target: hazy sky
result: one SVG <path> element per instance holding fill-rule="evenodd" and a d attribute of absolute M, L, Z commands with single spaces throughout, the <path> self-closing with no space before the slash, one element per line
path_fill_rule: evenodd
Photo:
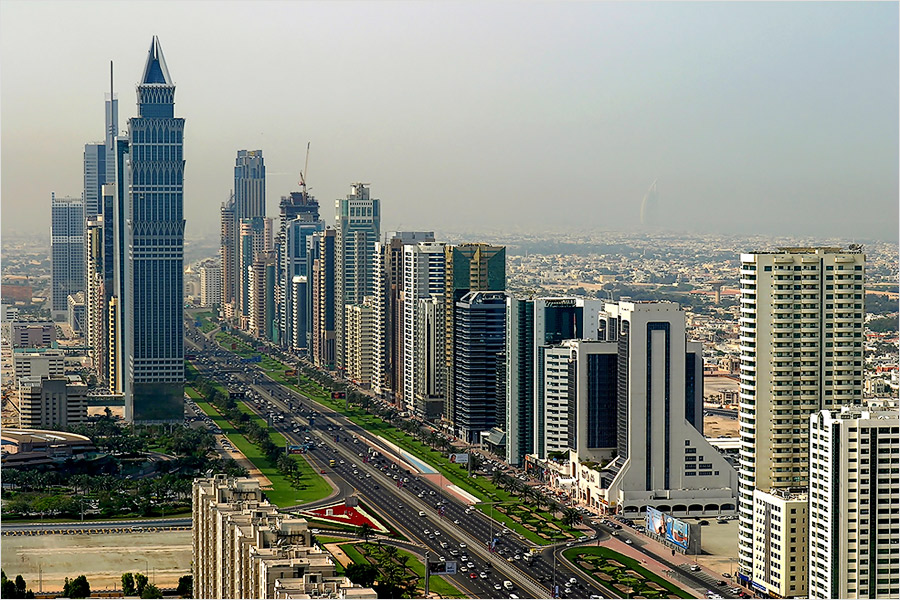
<path fill-rule="evenodd" d="M 667 223 L 674 228 L 727 233 L 788 234 L 895 240 L 898 236 L 898 3 L 851 3 L 332 2 L 54 2 L 3 0 L 0 4 L 0 125 L 2 136 L 2 231 L 49 231 L 50 191 L 64 196 L 81 194 L 83 144 L 101 139 L 110 60 L 114 60 L 121 130 L 136 113 L 135 91 L 153 34 L 158 35 L 176 86 L 176 115 L 185 118 L 185 213 L 189 238 L 218 231 L 218 207 L 233 186 L 233 163 L 237 149 L 262 149 L 266 160 L 269 216 L 276 216 L 279 197 L 296 188 L 308 141 L 312 143 L 308 181 L 327 221 L 332 221 L 334 200 L 347 194 L 352 181 L 370 182 L 372 193 L 383 202 L 383 228 L 454 230 L 569 227 L 623 230 L 638 226 L 640 201 L 655 178 Z"/>

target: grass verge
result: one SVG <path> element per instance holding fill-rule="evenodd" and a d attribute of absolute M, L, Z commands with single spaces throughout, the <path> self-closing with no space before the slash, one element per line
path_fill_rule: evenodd
<path fill-rule="evenodd" d="M 626 593 L 624 588 L 628 587 L 632 589 L 633 593 L 645 598 L 666 598 L 670 594 L 674 594 L 681 598 L 693 598 L 697 596 L 683 590 L 642 566 L 639 561 L 608 548 L 600 546 L 594 547 L 571 548 L 564 551 L 563 555 L 583 572 L 618 596 Z M 662 590 L 647 586 L 648 581 L 657 584 Z M 590 570 L 580 563 L 586 562 L 595 568 Z M 609 579 L 600 578 L 597 573 L 604 573 Z M 620 566 L 612 564 L 608 561 L 616 561 Z M 627 572 L 637 573 L 637 577 Z"/>

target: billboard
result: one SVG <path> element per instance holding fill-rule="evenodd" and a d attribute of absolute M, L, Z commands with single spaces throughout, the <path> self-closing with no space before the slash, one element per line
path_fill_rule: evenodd
<path fill-rule="evenodd" d="M 449 454 L 449 460 L 451 463 L 462 464 L 468 464 L 468 453 L 460 453 L 458 454 Z"/>
<path fill-rule="evenodd" d="M 688 550 L 690 543 L 690 524 L 663 513 L 656 509 L 648 506 L 646 514 L 646 527 L 648 531 L 663 538 L 684 550 Z"/>
<path fill-rule="evenodd" d="M 436 575 L 438 574 L 443 575 L 453 575 L 457 574 L 457 561 L 448 561 L 441 563 L 430 563 L 429 568 L 431 574 Z"/>

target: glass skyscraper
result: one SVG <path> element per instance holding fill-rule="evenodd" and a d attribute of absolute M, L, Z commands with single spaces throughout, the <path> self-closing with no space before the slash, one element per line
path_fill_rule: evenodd
<path fill-rule="evenodd" d="M 183 255 L 184 230 L 183 207 L 183 141 L 184 119 L 174 117 L 174 85 L 168 71 L 159 41 L 154 35 L 141 81 L 137 88 L 138 116 L 129 120 L 130 158 L 130 184 L 128 198 L 127 222 L 126 311 L 124 322 L 127 331 L 127 354 L 126 419 L 137 421 L 181 421 L 183 417 L 184 354 L 183 349 Z"/>
<path fill-rule="evenodd" d="M 52 311 L 55 317 L 66 314 L 68 296 L 84 290 L 85 278 L 84 263 L 85 259 L 84 226 L 84 201 L 79 198 L 58 198 L 52 193 L 51 198 L 51 251 Z"/>

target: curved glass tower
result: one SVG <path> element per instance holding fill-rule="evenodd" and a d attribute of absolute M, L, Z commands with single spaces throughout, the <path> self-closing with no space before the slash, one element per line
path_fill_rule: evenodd
<path fill-rule="evenodd" d="M 183 139 L 184 119 L 174 117 L 174 87 L 158 40 L 154 35 L 141 81 L 137 88 L 138 116 L 129 120 L 130 157 L 128 206 L 126 210 L 128 244 L 126 278 L 128 290 L 125 325 L 130 332 L 128 336 L 126 402 L 126 419 L 137 421 L 181 421 L 183 417 L 183 252 L 184 230 L 183 207 Z"/>

